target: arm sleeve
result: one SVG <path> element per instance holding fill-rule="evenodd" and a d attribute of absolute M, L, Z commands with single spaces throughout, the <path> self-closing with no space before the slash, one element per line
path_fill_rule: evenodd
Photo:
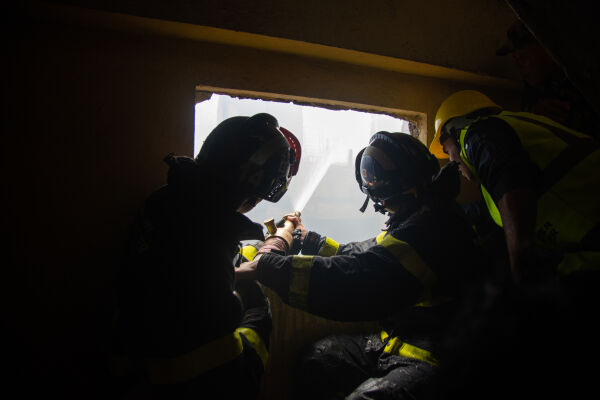
<path fill-rule="evenodd" d="M 345 244 L 341 244 L 331 238 L 326 236 L 322 236 L 315 232 L 309 231 L 306 236 L 302 249 L 302 255 L 318 255 L 323 257 L 327 257 L 335 255 L 350 255 L 356 253 L 365 251 L 376 244 L 376 239 L 373 238 L 358 242 L 352 242 Z"/>
<path fill-rule="evenodd" d="M 391 251 L 382 246 L 375 246 L 365 251 L 351 255 L 341 255 L 329 257 L 311 256 L 282 256 L 267 254 L 260 258 L 258 265 L 258 280 L 278 293 L 284 302 L 292 306 L 329 319 L 343 321 L 355 321 L 378 320 L 390 315 L 400 307 L 416 303 L 423 293 L 423 287 L 418 279 L 402 265 Z"/>
<path fill-rule="evenodd" d="M 537 168 L 531 162 L 516 133 L 507 123 L 498 118 L 491 117 L 474 123 L 469 129 L 465 138 L 465 152 L 469 161 L 474 168 L 481 182 L 497 203 L 505 193 L 524 187 L 534 187 Z"/>

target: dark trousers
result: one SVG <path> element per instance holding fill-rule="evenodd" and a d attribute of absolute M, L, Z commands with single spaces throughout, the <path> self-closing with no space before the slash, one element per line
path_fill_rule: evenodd
<path fill-rule="evenodd" d="M 367 335 L 350 335 L 330 336 L 320 340 L 306 348 L 301 356 L 298 381 L 298 398 L 303 399 L 414 399 L 422 396 L 433 378 L 436 368 L 423 361 L 385 353 L 383 349 L 385 345 L 381 340 L 379 334 L 369 334 Z"/>
<path fill-rule="evenodd" d="M 242 333 L 243 350 L 241 354 L 230 362 L 208 371 L 185 383 L 152 385 L 143 369 L 129 376 L 118 378 L 113 384 L 112 394 L 106 398 L 131 399 L 159 399 L 163 400 L 194 399 L 256 399 L 259 394 L 261 379 L 264 372 L 263 362 L 254 346 Z M 270 306 L 259 285 L 254 282 L 250 282 L 236 289 L 240 290 L 246 308 L 240 327 L 252 329 L 260 338 L 268 350 L 272 327 L 272 320 Z"/>

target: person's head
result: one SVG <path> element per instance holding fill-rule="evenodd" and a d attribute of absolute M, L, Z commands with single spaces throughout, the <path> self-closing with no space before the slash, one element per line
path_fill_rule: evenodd
<path fill-rule="evenodd" d="M 472 90 L 463 90 L 453 94 L 444 100 L 438 109 L 435 119 L 435 134 L 429 148 L 430 152 L 439 159 L 448 159 L 457 163 L 461 172 L 467 179 L 472 180 L 473 177 L 469 169 L 465 166 L 460 157 L 460 146 L 459 141 L 461 130 L 480 117 L 487 115 L 495 114 L 503 110 L 490 99 L 482 93 Z"/>
<path fill-rule="evenodd" d="M 515 21 L 507 31 L 507 40 L 505 44 L 496 51 L 497 55 L 503 56 L 511 54 L 519 73 L 524 81 L 529 85 L 534 86 L 542 83 L 550 79 L 560 76 L 562 72 L 559 66 L 521 21 Z"/>
<path fill-rule="evenodd" d="M 226 119 L 210 132 L 196 158 L 196 163 L 213 174 L 213 180 L 219 188 L 214 188 L 223 201 L 228 203 L 238 211 L 244 213 L 249 212 L 261 199 L 276 203 L 287 190 L 291 178 L 297 173 L 301 156 L 301 147 L 297 138 L 290 132 L 279 125 L 276 118 L 264 112 L 251 117 L 239 116 Z"/>
<path fill-rule="evenodd" d="M 415 138 L 407 134 L 382 131 L 375 134 L 370 138 L 369 145 L 358 153 L 355 163 L 355 175 L 360 188 L 375 204 L 375 209 L 382 212 L 386 210 L 392 213 L 402 213 L 412 211 L 419 203 L 419 197 L 423 188 L 431 184 L 432 178 L 439 170 L 438 160 L 428 151 L 425 145 Z"/>

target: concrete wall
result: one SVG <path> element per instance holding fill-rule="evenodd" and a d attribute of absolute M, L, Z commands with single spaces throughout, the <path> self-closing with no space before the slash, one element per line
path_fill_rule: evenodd
<path fill-rule="evenodd" d="M 259 50 L 57 23 L 53 18 L 33 18 L 27 15 L 12 25 L 5 60 L 7 65 L 4 114 L 5 218 L 3 225 L 8 264 L 3 269 L 2 292 L 3 333 L 8 344 L 9 379 L 22 373 L 28 378 L 21 390 L 45 393 L 59 391 L 65 396 L 98 397 L 103 381 L 102 352 L 106 349 L 112 309 L 113 280 L 118 269 L 120 252 L 138 207 L 149 192 L 165 182 L 166 167 L 161 160 L 169 152 L 192 155 L 193 144 L 195 86 L 203 85 L 342 101 L 426 113 L 428 121 L 443 98 L 455 90 L 467 88 L 466 84 Z M 514 91 L 484 88 L 499 104 L 516 106 L 518 97 Z"/>

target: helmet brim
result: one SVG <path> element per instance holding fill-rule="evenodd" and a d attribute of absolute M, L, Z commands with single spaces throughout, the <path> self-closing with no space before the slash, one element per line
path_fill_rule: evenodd
<path fill-rule="evenodd" d="M 448 154 L 445 153 L 442 145 L 440 141 L 442 126 L 440 126 L 436 131 L 434 135 L 433 139 L 429 147 L 429 150 L 436 158 L 441 159 L 447 159 L 449 158 Z"/>
<path fill-rule="evenodd" d="M 488 109 L 502 110 L 503 109 L 482 93 L 474 90 L 462 90 L 452 94 L 444 100 L 438 109 L 435 116 L 434 124 L 436 131 L 428 149 L 437 159 L 446 159 L 450 157 L 444 152 L 442 144 L 440 141 L 441 133 L 444 125 L 453 118 L 463 116 L 479 110 Z"/>

